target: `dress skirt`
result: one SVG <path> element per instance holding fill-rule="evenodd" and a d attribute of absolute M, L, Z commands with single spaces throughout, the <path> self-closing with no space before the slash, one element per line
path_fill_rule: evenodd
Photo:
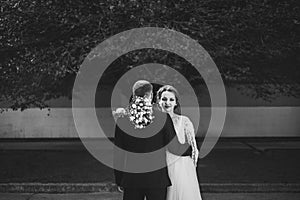
<path fill-rule="evenodd" d="M 188 156 L 182 157 L 175 155 L 169 152 L 167 152 L 167 160 L 169 177 L 170 177 L 172 185 L 168 187 L 167 196 L 167 200 L 202 200 L 200 192 L 199 184 L 196 171 L 196 168 L 193 163 L 193 161 L 190 156 L 189 158 Z"/>

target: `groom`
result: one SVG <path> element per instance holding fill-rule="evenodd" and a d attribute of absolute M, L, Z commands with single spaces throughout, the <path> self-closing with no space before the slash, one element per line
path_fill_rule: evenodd
<path fill-rule="evenodd" d="M 171 118 L 168 114 L 161 112 L 150 105 L 153 110 L 153 118 L 152 123 L 147 124 L 143 127 L 135 128 L 134 122 L 127 116 L 119 118 L 117 121 L 115 132 L 115 143 L 116 147 L 114 150 L 114 168 L 116 184 L 124 189 L 123 200 L 144 200 L 145 196 L 149 200 L 166 200 L 167 188 L 171 183 L 168 174 L 166 160 L 166 149 L 175 155 L 190 156 L 192 151 L 190 146 L 187 143 L 183 144 L 179 143 Z M 140 80 L 135 83 L 132 89 L 134 98 L 144 98 L 147 102 L 151 102 L 153 97 L 152 86 L 148 81 Z M 131 156 L 131 152 L 138 154 L 139 156 Z M 136 112 L 142 112 L 137 109 Z M 144 156 L 141 154 L 145 152 Z M 147 155 L 152 152 L 153 154 Z M 149 168 L 147 172 L 147 167 Z"/>

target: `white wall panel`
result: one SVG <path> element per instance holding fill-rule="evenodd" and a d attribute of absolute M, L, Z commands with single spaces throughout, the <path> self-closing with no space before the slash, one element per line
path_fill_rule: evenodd
<path fill-rule="evenodd" d="M 221 136 L 224 137 L 300 137 L 300 107 L 228 107 L 226 119 L 223 131 Z M 72 111 L 70 108 L 52 108 L 48 116 L 48 110 L 33 109 L 29 109 L 22 112 L 18 111 L 8 111 L 0 114 L 0 138 L 67 138 L 78 137 L 73 120 Z M 210 118 L 210 108 L 204 107 L 200 107 L 200 119 L 198 136 L 202 136 L 205 134 Z M 113 131 L 114 123 L 109 116 L 110 116 L 110 109 L 101 109 L 101 117 L 98 119 L 107 126 L 110 131 L 109 131 L 108 135 L 113 136 Z M 89 125 L 90 117 L 86 115 L 82 115 L 81 123 L 77 126 L 82 126 L 92 134 L 87 135 L 87 137 L 103 137 L 103 135 L 99 134 Z M 198 128 L 195 118 L 192 114 L 187 114 Z"/>

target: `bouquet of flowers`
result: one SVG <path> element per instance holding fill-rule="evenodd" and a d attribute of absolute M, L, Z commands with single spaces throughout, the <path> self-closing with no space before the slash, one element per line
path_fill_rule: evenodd
<path fill-rule="evenodd" d="M 153 110 L 151 102 L 149 99 L 141 97 L 134 97 L 128 108 L 129 120 L 134 124 L 135 128 L 141 129 L 152 123 L 154 118 L 153 114 Z"/>

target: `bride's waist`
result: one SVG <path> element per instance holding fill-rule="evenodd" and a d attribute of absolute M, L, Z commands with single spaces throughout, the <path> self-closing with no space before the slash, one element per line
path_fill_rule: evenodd
<path fill-rule="evenodd" d="M 182 158 L 190 158 L 190 156 L 182 156 L 174 154 L 168 151 L 166 151 L 166 156 L 169 157 Z"/>

